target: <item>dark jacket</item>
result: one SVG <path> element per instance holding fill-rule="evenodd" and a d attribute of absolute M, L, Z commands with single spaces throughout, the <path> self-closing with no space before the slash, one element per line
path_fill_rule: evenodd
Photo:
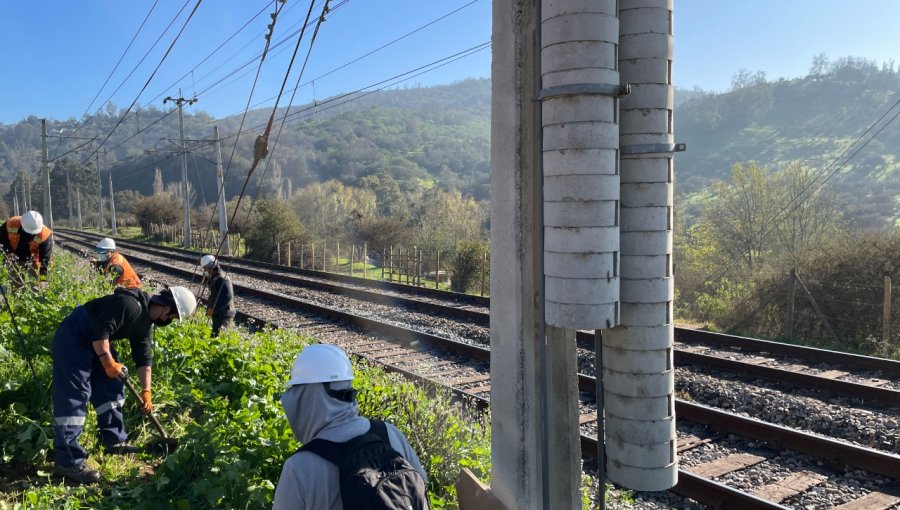
<path fill-rule="evenodd" d="M 235 309 L 233 302 L 234 294 L 232 284 L 229 278 L 225 275 L 220 266 L 217 264 L 211 274 L 209 281 L 209 285 L 210 293 L 208 302 L 208 306 L 213 310 L 212 315 L 215 317 L 220 317 Z"/>
<path fill-rule="evenodd" d="M 112 294 L 91 300 L 83 305 L 92 321 L 94 333 L 90 341 L 128 339 L 131 345 L 132 357 L 136 367 L 152 366 L 152 323 L 149 316 L 149 306 L 150 296 L 146 293 L 137 289 L 116 288 Z"/>

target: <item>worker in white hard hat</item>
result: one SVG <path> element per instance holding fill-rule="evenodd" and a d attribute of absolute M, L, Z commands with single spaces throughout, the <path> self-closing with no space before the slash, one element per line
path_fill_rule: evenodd
<path fill-rule="evenodd" d="M 98 258 L 92 261 L 103 274 L 112 275 L 114 285 L 125 288 L 141 288 L 142 283 L 139 277 L 125 257 L 117 251 L 115 241 L 111 238 L 107 237 L 100 240 L 95 247 Z"/>
<path fill-rule="evenodd" d="M 63 321 L 57 329 L 52 342 L 52 397 L 53 401 L 55 473 L 75 483 L 92 483 L 100 480 L 99 472 L 86 465 L 87 453 L 78 441 L 86 419 L 88 400 L 95 409 L 101 445 L 108 454 L 139 453 L 139 449 L 128 444 L 122 409 L 124 403 L 123 384 L 124 368 L 112 343 L 116 340 L 128 339 L 140 386 L 141 401 L 137 404 L 144 414 L 152 411 L 151 386 L 152 346 L 152 326 L 163 327 L 175 320 L 185 320 L 196 309 L 196 297 L 185 287 L 172 286 L 152 296 L 138 289 L 116 288 L 112 294 L 96 298 L 76 307 Z"/>
<path fill-rule="evenodd" d="M 352 388 L 353 366 L 344 351 L 334 345 L 315 344 L 305 347 L 296 358 L 281 401 L 294 436 L 304 446 L 285 461 L 275 493 L 273 510 L 340 510 L 345 508 L 341 489 L 340 468 L 334 463 L 306 448 L 315 443 L 322 444 L 336 443 L 345 444 L 364 435 L 374 434 L 405 459 L 414 471 L 420 475 L 417 491 L 409 487 L 413 493 L 405 508 L 427 508 L 427 498 L 422 501 L 427 475 L 409 441 L 393 424 L 359 417 L 356 390 Z"/>
<path fill-rule="evenodd" d="M 20 216 L 13 216 L 7 219 L 0 227 L 0 247 L 7 256 L 7 260 L 12 259 L 42 275 L 46 275 L 51 262 L 53 243 L 52 231 L 44 225 L 42 215 L 36 211 L 29 211 Z"/>
<path fill-rule="evenodd" d="M 217 337 L 223 327 L 229 327 L 237 313 L 234 306 L 234 295 L 232 283 L 220 266 L 215 256 L 207 254 L 201 257 L 200 266 L 205 272 L 205 277 L 209 290 L 209 297 L 207 303 L 206 315 L 212 318 L 212 326 L 211 337 Z"/>

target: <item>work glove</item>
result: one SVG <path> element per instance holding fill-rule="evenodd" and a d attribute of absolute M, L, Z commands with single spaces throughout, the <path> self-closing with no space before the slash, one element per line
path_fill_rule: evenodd
<path fill-rule="evenodd" d="M 207 317 L 211 317 L 213 314 L 213 309 L 208 307 L 206 310 L 206 315 Z"/>
<path fill-rule="evenodd" d="M 119 363 L 113 359 L 111 355 L 105 355 L 99 358 L 107 377 L 114 379 L 118 379 L 122 377 L 124 368 L 123 364 Z"/>
<path fill-rule="evenodd" d="M 151 392 L 148 388 L 140 391 L 140 396 L 143 402 L 141 406 L 141 410 L 144 414 L 148 414 L 153 411 L 153 407 L 151 397 Z"/>

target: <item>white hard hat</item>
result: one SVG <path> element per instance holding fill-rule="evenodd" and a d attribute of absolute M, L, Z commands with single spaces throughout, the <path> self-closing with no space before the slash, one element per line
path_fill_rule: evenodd
<path fill-rule="evenodd" d="M 184 320 L 192 314 L 196 308 L 197 302 L 193 293 L 185 287 L 179 286 L 171 286 L 168 290 L 170 291 L 175 302 L 179 316 L 179 320 Z"/>
<path fill-rule="evenodd" d="M 28 211 L 21 216 L 21 226 L 24 231 L 30 234 L 38 234 L 43 229 L 43 219 L 40 213 L 36 211 Z"/>
<path fill-rule="evenodd" d="M 354 379 L 352 364 L 345 352 L 336 346 L 327 344 L 313 344 L 304 348 L 295 360 L 287 386 L 316 383 L 343 381 L 349 381 Z"/>
<path fill-rule="evenodd" d="M 215 256 L 207 254 L 208 255 L 203 255 L 200 260 L 200 265 L 202 268 L 206 268 L 215 262 L 216 260 Z"/>
<path fill-rule="evenodd" d="M 100 240 L 96 245 L 96 249 L 100 250 L 109 251 L 116 251 L 116 246 L 114 240 L 108 237 Z"/>

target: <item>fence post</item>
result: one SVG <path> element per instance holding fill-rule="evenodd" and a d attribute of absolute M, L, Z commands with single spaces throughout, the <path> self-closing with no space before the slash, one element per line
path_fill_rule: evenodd
<path fill-rule="evenodd" d="M 845 346 L 844 342 L 839 338 L 833 329 L 816 301 L 800 277 L 796 274 L 796 280 L 806 295 L 816 315 L 830 335 L 841 347 Z"/>
<path fill-rule="evenodd" d="M 281 242 L 277 240 L 276 244 L 276 248 L 277 252 L 276 260 L 278 265 L 281 265 Z"/>
<path fill-rule="evenodd" d="M 788 295 L 787 310 L 785 320 L 784 336 L 788 339 L 793 338 L 794 313 L 796 289 L 796 268 L 792 268 L 789 273 L 788 288 Z"/>
<path fill-rule="evenodd" d="M 299 265 L 300 269 L 304 269 L 304 253 L 305 243 L 301 243 L 301 248 Z"/>
<path fill-rule="evenodd" d="M 327 241 L 323 241 L 323 251 L 322 270 L 326 272 L 326 266 L 325 268 L 327 257 Z"/>
<path fill-rule="evenodd" d="M 440 250 L 436 250 L 435 276 L 435 289 L 439 289 L 440 271 Z"/>
<path fill-rule="evenodd" d="M 364 242 L 363 253 L 362 252 L 363 267 L 364 279 L 367 279 L 367 273 L 368 257 L 367 242 Z"/>
<path fill-rule="evenodd" d="M 339 269 L 340 257 L 340 244 L 339 240 L 337 241 L 336 242 L 336 254 L 334 260 L 334 264 L 333 268 L 335 273 L 340 273 Z"/>
<path fill-rule="evenodd" d="M 391 245 L 389 249 L 390 249 L 389 257 L 388 262 L 388 276 L 389 282 L 392 282 L 393 272 L 393 265 L 394 261 L 393 254 L 393 246 Z"/>
<path fill-rule="evenodd" d="M 884 283 L 883 313 L 882 326 L 882 334 L 885 351 L 890 353 L 891 337 L 891 315 L 892 293 L 892 282 L 890 276 L 884 276 Z"/>
<path fill-rule="evenodd" d="M 487 263 L 487 251 L 484 251 L 482 257 L 481 276 L 481 289 L 480 293 L 483 297 L 485 293 L 485 267 Z"/>
<path fill-rule="evenodd" d="M 287 266 L 291 268 L 292 262 L 291 258 L 292 252 L 291 248 L 292 246 L 292 241 L 288 241 L 286 251 Z"/>

